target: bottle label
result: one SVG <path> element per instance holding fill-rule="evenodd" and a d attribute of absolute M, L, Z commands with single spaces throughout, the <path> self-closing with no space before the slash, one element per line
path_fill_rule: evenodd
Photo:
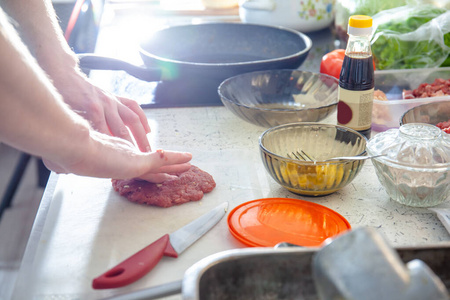
<path fill-rule="evenodd" d="M 339 98 L 337 116 L 338 124 L 351 128 L 358 131 L 366 130 L 371 128 L 372 118 L 373 96 L 374 90 L 373 88 L 368 90 L 360 91 L 349 90 L 339 87 L 338 92 L 338 100 Z"/>

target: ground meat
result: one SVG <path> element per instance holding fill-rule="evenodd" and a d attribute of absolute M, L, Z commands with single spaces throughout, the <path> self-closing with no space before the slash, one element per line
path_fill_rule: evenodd
<path fill-rule="evenodd" d="M 373 95 L 375 100 L 387 101 L 388 100 L 384 92 L 380 90 L 375 90 Z"/>
<path fill-rule="evenodd" d="M 413 90 L 403 90 L 402 95 L 402 99 L 412 99 L 421 98 L 434 97 L 445 96 L 450 95 L 450 79 L 444 80 L 446 79 L 437 78 L 432 84 L 424 83 L 420 84 L 419 87 Z M 384 92 L 380 90 L 374 90 L 374 99 L 383 101 L 388 100 Z"/>
<path fill-rule="evenodd" d="M 189 170 L 179 175 L 177 179 L 169 180 L 160 184 L 156 184 L 145 181 L 135 179 L 125 180 L 112 180 L 113 189 L 121 195 L 125 197 L 130 201 L 142 204 L 164 207 L 169 207 L 192 201 L 197 201 L 202 199 L 203 195 L 213 190 L 216 185 L 215 181 L 211 175 L 195 166 L 191 166 Z"/>
<path fill-rule="evenodd" d="M 450 134 L 450 119 L 447 121 L 438 123 L 437 125 L 436 123 L 436 126 L 443 130 L 445 132 L 449 134 Z"/>

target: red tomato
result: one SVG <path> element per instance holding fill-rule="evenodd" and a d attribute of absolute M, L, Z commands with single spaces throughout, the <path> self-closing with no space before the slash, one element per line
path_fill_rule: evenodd
<path fill-rule="evenodd" d="M 334 77 L 338 79 L 339 79 L 342 66 L 345 55 L 345 49 L 337 49 L 325 54 L 322 58 L 320 68 L 320 73 L 326 74 Z M 373 63 L 374 69 L 375 71 L 375 60 Z"/>
<path fill-rule="evenodd" d="M 345 55 L 345 49 L 337 49 L 325 54 L 322 58 L 320 68 L 320 73 L 326 74 L 334 77 L 338 79 L 339 79 L 342 65 Z"/>

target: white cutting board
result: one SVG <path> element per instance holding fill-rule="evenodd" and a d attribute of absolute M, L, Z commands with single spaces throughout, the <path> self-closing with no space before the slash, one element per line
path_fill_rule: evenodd
<path fill-rule="evenodd" d="M 21 269 L 13 299 L 101 299 L 109 296 L 118 295 L 182 279 L 185 271 L 198 261 L 212 254 L 225 250 L 246 247 L 230 235 L 225 217 L 210 231 L 177 258 L 164 257 L 150 273 L 135 283 L 123 288 L 97 291 L 91 288 L 92 280 L 165 234 L 173 232 L 223 202 L 229 201 L 229 211 L 239 204 L 259 198 L 280 197 L 303 199 L 327 206 L 344 216 L 354 228 L 360 226 L 371 226 L 383 233 L 394 246 L 401 245 L 448 243 L 450 236 L 432 211 L 426 209 L 412 208 L 398 204 L 390 199 L 378 181 L 370 161 L 366 161 L 361 171 L 351 184 L 331 195 L 322 197 L 306 197 L 293 194 L 280 186 L 267 174 L 261 161 L 258 146 L 258 137 L 265 129 L 240 120 L 223 107 L 209 108 L 160 109 L 147 111 L 152 126 L 151 144 L 169 150 L 189 150 L 194 156 L 192 163 L 210 173 L 217 183 L 217 187 L 198 202 L 193 202 L 170 208 L 158 208 L 131 203 L 113 191 L 110 180 L 66 175 L 59 175 L 51 201 L 44 201 L 38 212 L 48 215 L 37 218 L 43 221 L 33 228 L 34 244 L 28 246 L 25 263 Z M 170 298 L 179 299 L 180 295 Z"/>
<path fill-rule="evenodd" d="M 56 187 L 38 246 L 34 262 L 28 271 L 32 276 L 27 286 L 27 295 L 33 295 L 38 298 L 42 296 L 60 299 L 98 299 L 181 279 L 185 270 L 200 259 L 218 252 L 243 246 L 229 234 L 225 216 L 214 228 L 177 258 L 164 258 L 147 276 L 127 287 L 105 291 L 96 291 L 91 288 L 92 280 L 115 265 L 152 242 L 164 234 L 173 232 L 223 202 L 228 201 L 230 209 L 243 202 L 269 196 L 271 184 L 263 169 L 258 153 L 238 151 L 219 152 L 215 153 L 196 153 L 193 163 L 213 175 L 218 186 L 200 201 L 169 208 L 159 208 L 132 203 L 120 196 L 112 189 L 110 180 L 81 177 L 72 175 L 60 175 Z"/>

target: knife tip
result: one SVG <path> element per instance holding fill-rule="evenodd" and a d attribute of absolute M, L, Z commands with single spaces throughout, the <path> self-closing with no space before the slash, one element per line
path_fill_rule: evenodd
<path fill-rule="evenodd" d="M 223 207 L 223 208 L 225 212 L 225 214 L 228 210 L 228 206 L 229 206 L 228 202 L 225 202 L 220 205 Z"/>

